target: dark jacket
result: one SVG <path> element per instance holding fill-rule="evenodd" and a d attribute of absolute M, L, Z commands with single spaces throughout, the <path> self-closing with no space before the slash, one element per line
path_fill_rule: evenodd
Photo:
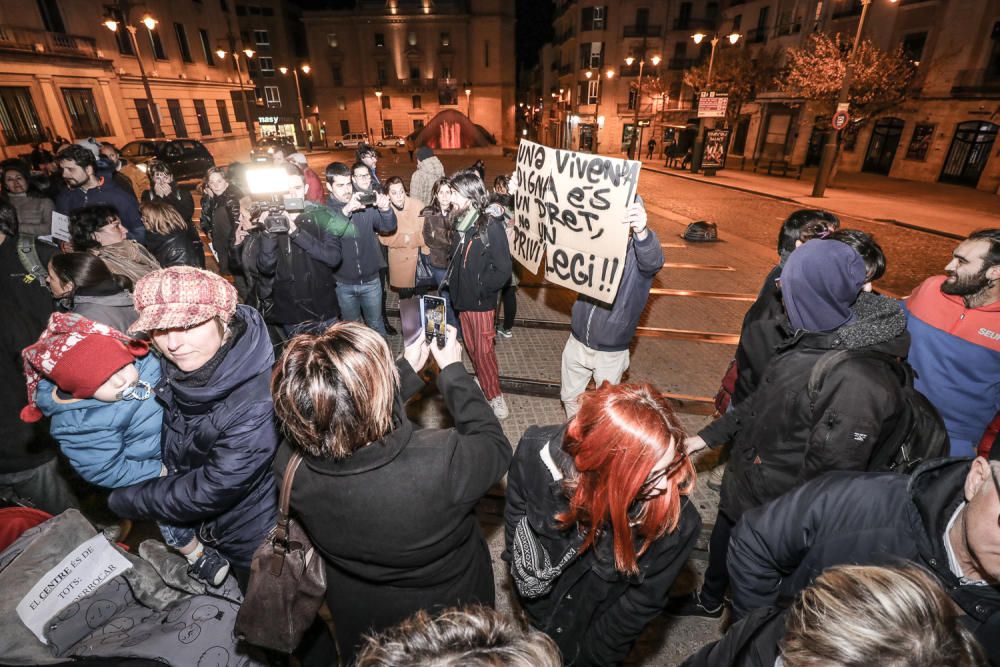
<path fill-rule="evenodd" d="M 203 246 L 193 227 L 188 225 L 184 231 L 176 231 L 165 235 L 147 230 L 146 246 L 157 260 L 162 268 L 177 266 L 189 266 L 205 269 L 205 258 Z"/>
<path fill-rule="evenodd" d="M 132 294 L 124 290 L 112 281 L 107 285 L 100 285 L 85 290 L 79 289 L 74 293 L 70 310 L 93 321 L 102 323 L 112 327 L 122 332 L 127 332 L 129 326 L 139 318 L 134 305 Z"/>
<path fill-rule="evenodd" d="M 750 610 L 775 605 L 779 599 L 791 600 L 826 568 L 836 565 L 890 565 L 911 560 L 931 572 L 954 602 L 967 614 L 961 619 L 982 644 L 994 665 L 1000 665 L 1000 590 L 995 586 L 964 583 L 952 573 L 943 540 L 949 522 L 964 498 L 964 483 L 971 466 L 968 459 L 936 459 L 923 464 L 911 477 L 890 473 L 831 473 L 805 484 L 767 505 L 747 513 L 732 535 L 727 561 L 735 611 L 743 615 Z"/>
<path fill-rule="evenodd" d="M 163 460 L 169 475 L 113 491 L 108 506 L 120 516 L 197 527 L 200 540 L 218 549 L 237 567 L 248 568 L 254 551 L 276 521 L 276 488 L 271 467 L 278 441 L 269 383 L 274 356 L 266 327 L 258 312 L 241 304 L 230 326 L 235 333 L 215 357 L 198 370 L 186 374 L 164 359 L 162 363 L 163 376 L 156 387 L 157 398 L 165 405 L 162 448 Z"/>
<path fill-rule="evenodd" d="M 125 191 L 108 179 L 101 178 L 97 186 L 88 190 L 80 188 L 74 188 L 63 190 L 55 197 L 55 211 L 67 215 L 82 207 L 97 204 L 107 204 L 115 207 L 119 214 L 121 220 L 128 232 L 128 238 L 141 243 L 145 242 L 146 233 L 134 194 Z"/>
<path fill-rule="evenodd" d="M 496 310 L 499 293 L 511 277 L 512 265 L 509 247 L 502 218 L 482 213 L 470 225 L 465 234 L 455 232 L 453 253 L 457 254 L 447 277 L 454 310 L 478 312 Z M 483 225 L 482 219 L 484 215 L 487 219 Z"/>
<path fill-rule="evenodd" d="M 813 367 L 826 352 L 838 349 L 861 349 L 878 351 L 905 359 L 909 341 L 903 313 L 896 301 L 875 294 L 863 293 L 853 307 L 857 320 L 831 333 L 799 331 L 779 348 L 779 353 L 766 368 L 762 382 L 753 395 L 699 433 L 711 447 L 732 441 L 733 447 L 721 488 L 720 511 L 735 522 L 745 510 L 768 502 L 805 481 L 832 470 L 865 470 L 877 446 L 890 436 L 902 410 L 899 379 L 887 363 L 869 359 L 849 359 L 833 367 L 823 383 L 815 407 L 811 408 L 806 386 Z"/>
<path fill-rule="evenodd" d="M 640 572 L 637 576 L 623 575 L 615 569 L 612 537 L 607 533 L 600 538 L 595 547 L 569 563 L 550 591 L 542 597 L 520 600 L 533 625 L 550 635 L 560 647 L 565 664 L 605 666 L 616 664 L 626 657 L 632 645 L 649 622 L 661 613 L 667 602 L 668 591 L 693 549 L 701 527 L 701 520 L 695 507 L 685 497 L 677 530 L 654 542 L 638 560 Z M 510 563 L 512 538 L 518 522 L 526 515 L 532 529 L 555 563 L 575 542 L 572 531 L 560 531 L 553 517 L 569 507 L 561 479 L 577 475 L 572 458 L 561 449 L 565 426 L 530 427 L 520 441 L 508 476 L 505 515 L 506 535 L 504 560 Z M 548 451 L 548 460 L 541 454 Z"/>
<path fill-rule="evenodd" d="M 235 235 L 230 237 L 230 244 L 227 256 L 229 257 L 231 270 L 244 276 L 247 284 L 247 290 L 246 303 L 260 312 L 264 317 L 266 321 L 271 319 L 271 311 L 274 305 L 273 295 L 274 275 L 266 276 L 262 275 L 258 267 L 258 260 L 260 256 L 263 237 L 266 233 L 261 229 L 256 229 L 246 235 L 240 245 L 235 245 Z"/>
<path fill-rule="evenodd" d="M 784 326 L 786 318 L 779 290 L 776 281 L 780 278 L 782 266 L 777 264 L 766 277 L 757 298 L 745 314 L 742 324 L 740 338 L 735 355 L 738 372 L 732 398 L 733 406 L 737 405 L 750 396 L 759 384 L 765 369 L 776 353 L 776 348 L 789 336 Z"/>
<path fill-rule="evenodd" d="M 175 183 L 168 196 L 162 197 L 151 190 L 143 190 L 141 195 L 138 200 L 143 203 L 154 201 L 162 202 L 170 206 L 179 213 L 186 223 L 191 224 L 191 219 L 194 218 L 194 199 L 188 191 L 183 189 Z"/>
<path fill-rule="evenodd" d="M 341 240 L 342 260 L 335 273 L 337 283 L 354 285 L 375 280 L 384 264 L 382 247 L 376 237 L 376 233 L 389 234 L 396 230 L 396 218 L 391 206 L 388 211 L 383 211 L 374 206 L 370 206 L 352 213 L 349 217 L 350 224 L 343 231 Z M 335 215 L 342 216 L 344 204 L 331 197 L 327 205 Z"/>
<path fill-rule="evenodd" d="M 211 240 L 213 248 L 217 256 L 221 273 L 228 274 L 233 272 L 230 250 L 232 246 L 235 229 L 239 222 L 240 208 L 239 200 L 244 194 L 234 185 L 230 184 L 221 195 L 204 196 L 202 200 L 201 227 Z"/>
<path fill-rule="evenodd" d="M 777 659 L 781 654 L 779 643 L 786 633 L 786 621 L 789 610 L 775 607 L 766 607 L 754 610 L 745 617 L 731 625 L 720 640 L 710 643 L 685 660 L 680 667 L 774 667 Z"/>
<path fill-rule="evenodd" d="M 511 461 L 511 446 L 481 391 L 459 362 L 446 366 L 438 377 L 438 385 L 456 425 L 448 429 L 421 429 L 407 419 L 403 403 L 425 385 L 405 360 L 398 361 L 401 383 L 395 411 L 394 430 L 381 440 L 364 446 L 342 461 L 306 457 L 295 476 L 291 504 L 327 564 L 327 600 L 334 622 L 343 664 L 349 664 L 363 633 L 390 627 L 416 611 L 478 602 L 491 606 L 494 602 L 493 571 L 489 553 L 473 510 L 490 487 L 502 478 Z M 287 441 L 280 448 L 274 469 L 281 475 L 292 452 Z"/>
<path fill-rule="evenodd" d="M 427 206 L 421 213 L 424 219 L 423 232 L 423 239 L 430 252 L 430 263 L 433 267 L 443 269 L 448 267 L 454 246 L 454 232 L 451 227 L 451 223 L 447 216 L 437 212 L 434 208 Z"/>
<path fill-rule="evenodd" d="M 260 236 L 260 246 L 256 258 L 256 267 L 262 277 L 270 280 L 273 291 L 273 306 L 267 314 L 267 321 L 277 324 L 290 325 L 311 321 L 320 322 L 339 316 L 340 312 L 335 289 L 334 269 L 341 263 L 341 238 L 335 235 L 324 221 L 330 217 L 326 208 L 308 202 L 304 212 L 296 218 L 296 230 L 292 234 L 263 232 Z"/>
<path fill-rule="evenodd" d="M 619 351 L 627 349 L 633 338 L 641 315 L 645 307 L 654 276 L 663 267 L 664 259 L 658 236 L 648 227 L 647 237 L 640 241 L 633 236 L 629 239 L 621 281 L 614 302 L 610 305 L 584 295 L 578 297 L 572 308 L 571 332 L 575 339 L 591 349 L 602 351 Z"/>

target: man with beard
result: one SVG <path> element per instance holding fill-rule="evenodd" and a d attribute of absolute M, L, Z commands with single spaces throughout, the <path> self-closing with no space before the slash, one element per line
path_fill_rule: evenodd
<path fill-rule="evenodd" d="M 948 428 L 952 456 L 974 456 L 976 444 L 993 418 L 1000 412 L 1000 229 L 985 229 L 973 233 L 955 249 L 943 276 L 931 276 L 917 288 L 904 303 L 912 342 L 908 360 L 918 373 L 915 385 L 937 408 Z"/>
<path fill-rule="evenodd" d="M 57 158 L 67 189 L 59 193 L 55 201 L 55 211 L 67 215 L 82 207 L 97 204 L 109 204 L 117 210 L 121 220 L 128 232 L 128 238 L 145 243 L 145 232 L 134 193 L 127 193 L 112 181 L 110 175 L 106 177 L 97 175 L 98 164 L 96 156 L 91 150 L 75 143 L 58 152 Z"/>

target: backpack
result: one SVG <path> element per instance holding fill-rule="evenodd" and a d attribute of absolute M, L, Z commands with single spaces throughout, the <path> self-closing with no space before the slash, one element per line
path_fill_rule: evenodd
<path fill-rule="evenodd" d="M 824 354 L 812 369 L 807 386 L 810 408 L 814 409 L 823 382 L 836 365 L 848 359 L 870 359 L 887 364 L 899 378 L 902 410 L 894 430 L 889 437 L 877 445 L 870 458 L 867 469 L 871 471 L 891 471 L 909 475 L 919 464 L 929 459 L 947 456 L 950 450 L 949 438 L 943 421 L 936 409 L 925 396 L 914 388 L 915 371 L 907 362 L 885 353 L 866 350 L 836 350 Z"/>
<path fill-rule="evenodd" d="M 37 281 L 39 285 L 49 292 L 47 268 L 42 263 L 39 257 L 35 243 L 36 237 L 28 234 L 19 234 L 17 237 L 17 255 L 28 275 L 24 277 L 26 282 L 30 282 Z"/>

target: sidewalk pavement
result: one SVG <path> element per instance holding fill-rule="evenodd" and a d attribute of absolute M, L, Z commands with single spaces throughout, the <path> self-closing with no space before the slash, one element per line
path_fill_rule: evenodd
<path fill-rule="evenodd" d="M 961 239 L 973 231 L 986 227 L 1000 227 L 1000 197 L 994 194 L 962 186 L 906 180 L 865 173 L 838 173 L 835 185 L 828 187 L 823 198 L 811 197 L 816 168 L 805 169 L 800 180 L 788 177 L 771 176 L 728 168 L 720 170 L 712 177 L 667 167 L 659 160 L 643 160 L 643 168 L 659 173 L 797 203 L 806 207 L 821 208 L 840 214 L 884 222 L 889 221 L 909 227 L 931 231 Z"/>

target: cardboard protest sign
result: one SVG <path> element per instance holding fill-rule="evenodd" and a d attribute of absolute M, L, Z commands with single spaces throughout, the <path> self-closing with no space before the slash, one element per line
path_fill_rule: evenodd
<path fill-rule="evenodd" d="M 641 166 L 640 162 L 551 148 L 527 141 L 521 141 L 516 162 L 517 190 L 515 198 L 514 234 L 511 249 L 514 258 L 533 273 L 537 272 L 543 253 L 547 254 L 546 277 L 549 281 L 608 303 L 613 303 L 621 279 L 630 228 L 622 223 L 626 207 L 634 200 Z"/>

